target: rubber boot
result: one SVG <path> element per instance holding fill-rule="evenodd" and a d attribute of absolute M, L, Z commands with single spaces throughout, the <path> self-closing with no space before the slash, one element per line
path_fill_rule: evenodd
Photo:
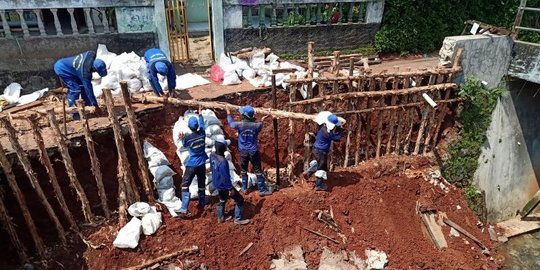
<path fill-rule="evenodd" d="M 181 195 L 182 198 L 181 199 L 182 205 L 179 211 L 178 212 L 181 218 L 189 217 L 190 215 L 188 211 L 189 207 L 190 199 L 190 193 L 188 192 L 182 192 Z"/>
<path fill-rule="evenodd" d="M 323 179 L 319 177 L 318 178 L 317 176 L 315 185 L 314 189 L 317 191 L 326 191 L 327 189 L 327 185 L 325 184 Z"/>
<path fill-rule="evenodd" d="M 246 174 L 244 175 L 242 175 L 242 192 L 245 194 L 247 194 L 248 190 L 248 175 Z"/>
<path fill-rule="evenodd" d="M 202 209 L 206 206 L 208 202 L 205 193 L 205 191 L 198 191 L 198 202 L 197 208 Z"/>
<path fill-rule="evenodd" d="M 268 191 L 265 183 L 265 179 L 263 175 L 257 175 L 257 183 L 259 190 L 260 197 L 261 196 L 267 196 L 273 194 L 269 191 Z"/>
<path fill-rule="evenodd" d="M 245 225 L 251 222 L 250 221 L 249 219 L 242 219 L 243 205 L 236 204 L 235 209 L 235 219 L 234 223 L 240 225 Z"/>
<path fill-rule="evenodd" d="M 223 223 L 225 220 L 225 202 L 224 202 L 221 201 L 216 204 L 216 210 L 218 221 L 219 223 Z"/>

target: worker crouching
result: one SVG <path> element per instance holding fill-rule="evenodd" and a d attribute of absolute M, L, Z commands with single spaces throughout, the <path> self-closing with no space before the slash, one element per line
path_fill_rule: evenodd
<path fill-rule="evenodd" d="M 235 202 L 234 220 L 235 224 L 244 225 L 249 223 L 250 219 L 243 219 L 242 214 L 243 210 L 244 200 L 240 193 L 234 188 L 231 181 L 230 170 L 228 161 L 225 157 L 225 152 L 230 141 L 222 140 L 216 140 L 215 145 L 215 152 L 210 155 L 210 161 L 212 173 L 212 181 L 215 187 L 218 191 L 219 201 L 216 206 L 216 210 L 218 222 L 222 223 L 226 220 L 225 213 L 225 205 L 228 198 L 232 197 Z"/>

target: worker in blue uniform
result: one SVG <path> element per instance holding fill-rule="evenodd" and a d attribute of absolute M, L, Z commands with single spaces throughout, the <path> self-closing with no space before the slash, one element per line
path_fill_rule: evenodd
<path fill-rule="evenodd" d="M 172 97 L 176 86 L 176 74 L 175 69 L 173 65 L 168 59 L 164 52 L 159 49 L 155 48 L 151 48 L 145 52 L 144 57 L 147 64 L 149 80 L 152 87 L 156 95 L 160 96 L 164 95 L 163 89 L 159 83 L 159 80 L 157 74 L 160 74 L 167 77 L 167 82 L 169 93 Z"/>
<path fill-rule="evenodd" d="M 55 63 L 54 68 L 55 73 L 61 78 L 64 84 L 69 90 L 67 97 L 69 107 L 72 107 L 76 105 L 76 101 L 81 95 L 85 103 L 85 106 L 99 106 L 93 91 L 93 87 L 91 83 L 92 79 L 92 72 L 97 72 L 102 77 L 107 76 L 107 68 L 105 63 L 101 59 L 97 59 L 95 53 L 91 51 L 87 51 L 72 57 L 64 58 L 60 59 Z M 77 120 L 79 119 L 79 114 L 74 112 L 73 118 Z"/>
<path fill-rule="evenodd" d="M 189 155 L 186 161 L 181 186 L 181 198 L 182 204 L 181 208 L 177 211 L 182 219 L 190 216 L 188 210 L 190 199 L 189 187 L 195 176 L 197 177 L 198 191 L 198 199 L 199 201 L 198 208 L 201 209 L 208 203 L 205 195 L 206 177 L 206 169 L 205 164 L 208 157 L 205 151 L 205 137 L 206 139 L 204 119 L 202 115 L 198 117 L 192 116 L 188 119 L 188 126 L 192 133 L 185 135 L 182 141 L 182 145 L 188 149 Z"/>
<path fill-rule="evenodd" d="M 225 157 L 225 152 L 227 149 L 228 141 L 216 139 L 215 146 L 215 152 L 210 154 L 210 161 L 212 173 L 212 182 L 214 186 L 218 191 L 219 201 L 216 206 L 216 211 L 219 224 L 222 223 L 226 220 L 225 213 L 225 205 L 228 198 L 232 197 L 235 202 L 234 224 L 244 225 L 249 223 L 250 219 L 243 219 L 242 214 L 243 210 L 244 200 L 242 196 L 232 185 L 229 165 L 229 161 Z"/>
<path fill-rule="evenodd" d="M 319 126 L 315 137 L 315 142 L 313 148 L 313 156 L 315 157 L 315 161 L 305 173 L 308 177 L 315 172 L 316 181 L 314 189 L 317 191 L 327 191 L 327 186 L 326 184 L 328 167 L 327 162 L 329 152 L 332 142 L 341 140 L 343 132 L 340 121 L 335 114 L 329 114 L 327 120 Z"/>
<path fill-rule="evenodd" d="M 271 193 L 266 186 L 261 163 L 261 156 L 258 145 L 258 136 L 263 127 L 263 120 L 267 117 L 263 117 L 260 122 L 255 120 L 254 116 L 255 112 L 254 107 L 247 105 L 240 108 L 239 111 L 242 115 L 243 119 L 241 122 L 234 121 L 227 107 L 227 120 L 231 128 L 237 130 L 238 134 L 238 146 L 240 153 L 240 161 L 242 184 L 242 191 L 247 194 L 248 190 L 248 176 L 247 174 L 249 163 L 251 163 L 255 174 L 257 178 L 257 184 L 260 196 L 266 196 L 271 194 Z"/>

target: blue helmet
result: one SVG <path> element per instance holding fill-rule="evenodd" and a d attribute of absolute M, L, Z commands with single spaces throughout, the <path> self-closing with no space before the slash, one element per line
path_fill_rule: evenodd
<path fill-rule="evenodd" d="M 95 70 L 101 77 L 105 77 L 107 74 L 107 69 L 106 65 L 104 61 L 100 59 L 95 59 L 93 63 L 93 66 Z"/>
<path fill-rule="evenodd" d="M 247 105 L 240 108 L 239 111 L 241 114 L 251 118 L 253 118 L 255 111 L 253 107 L 249 105 Z"/>
<path fill-rule="evenodd" d="M 188 122 L 188 126 L 192 131 L 196 131 L 199 127 L 198 118 L 193 116 L 189 118 Z"/>
<path fill-rule="evenodd" d="M 341 124 L 338 118 L 335 114 L 330 114 L 328 117 L 328 121 L 336 126 L 338 126 L 338 128 Z"/>
<path fill-rule="evenodd" d="M 168 71 L 168 68 L 166 64 L 162 62 L 157 62 L 155 65 L 156 71 L 160 74 L 164 76 L 167 75 Z"/>

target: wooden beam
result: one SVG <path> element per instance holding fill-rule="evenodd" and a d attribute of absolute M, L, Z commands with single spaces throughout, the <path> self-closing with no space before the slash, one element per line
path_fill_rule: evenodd
<path fill-rule="evenodd" d="M 151 260 L 147 260 L 143 263 L 139 265 L 131 267 L 125 268 L 123 269 L 126 270 L 142 270 L 166 260 L 182 255 L 187 255 L 197 253 L 199 252 L 199 248 L 196 246 L 192 246 L 192 247 L 176 251 L 170 254 L 164 255 Z"/>
<path fill-rule="evenodd" d="M 14 195 L 19 206 L 26 224 L 28 228 L 39 256 L 44 259 L 46 258 L 46 250 L 45 245 L 42 239 L 38 233 L 37 228 L 31 215 L 28 206 L 20 189 L 17 183 L 16 178 L 12 170 L 12 165 L 9 161 L 7 157 L 4 149 L 2 145 L 0 145 L 0 165 L 6 177 L 8 183 L 13 192 Z"/>
<path fill-rule="evenodd" d="M 18 137 L 15 129 L 7 118 L 3 116 L 0 121 L 7 133 L 10 142 L 29 179 L 32 186 L 36 192 L 38 199 L 44 207 L 47 213 L 51 219 L 61 241 L 63 245 L 67 245 L 67 241 L 64 230 L 50 203 L 48 202 L 47 197 L 42 189 L 36 174 L 33 169 L 30 162 L 18 140 Z"/>
<path fill-rule="evenodd" d="M 314 42 L 310 41 L 309 43 L 308 41 L 308 47 L 307 51 L 308 59 L 308 71 L 307 73 L 309 78 L 313 78 L 314 64 Z"/>
<path fill-rule="evenodd" d="M 59 148 L 66 170 L 68 177 L 70 180 L 70 185 L 75 189 L 78 198 L 81 204 L 81 206 L 86 222 L 93 223 L 94 221 L 94 216 L 91 210 L 89 202 L 82 186 L 79 181 L 75 171 L 71 157 L 69 153 L 68 147 L 57 122 L 55 113 L 53 110 L 49 110 L 48 113 L 49 122 L 54 135 L 54 139 Z"/>
<path fill-rule="evenodd" d="M 418 107 L 423 105 L 426 103 L 423 101 L 421 102 L 417 102 L 409 103 L 401 105 L 390 106 L 378 107 L 370 108 L 368 109 L 356 110 L 341 112 L 337 112 L 334 114 L 339 115 L 345 115 L 362 113 L 366 113 L 383 110 L 393 110 L 409 108 L 414 107 Z M 456 98 L 454 99 L 440 100 L 436 100 L 437 104 L 442 104 L 455 103 L 462 102 L 466 100 L 466 98 Z"/>
<path fill-rule="evenodd" d="M 33 117 L 28 119 L 30 125 L 32 130 L 34 139 L 38 147 L 40 158 L 41 163 L 45 168 L 49 177 L 49 179 L 52 185 L 55 196 L 60 206 L 60 207 L 71 226 L 72 230 L 78 232 L 79 228 L 73 216 L 68 207 L 64 197 L 55 172 L 50 159 L 47 152 L 41 130 L 38 125 L 38 121 L 37 117 Z"/>
<path fill-rule="evenodd" d="M 7 232 L 10 237 L 12 244 L 16 251 L 21 262 L 23 263 L 28 261 L 28 258 L 26 249 L 22 242 L 17 233 L 16 225 L 13 223 L 12 219 L 9 215 L 6 207 L 4 201 L 4 191 L 0 186 L 0 221 L 2 221 L 2 226 Z"/>
<path fill-rule="evenodd" d="M 352 92 L 325 96 L 301 101 L 291 102 L 290 105 L 302 105 L 316 103 L 325 101 L 330 100 L 343 100 L 352 98 L 371 97 L 381 97 L 386 96 L 414 94 L 415 93 L 430 92 L 438 90 L 442 90 L 450 88 L 454 89 L 458 87 L 457 84 L 452 83 L 450 84 L 442 84 L 419 87 L 397 90 L 391 90 L 375 91 L 371 90 L 366 92 Z"/>
<path fill-rule="evenodd" d="M 95 178 L 98 189 L 98 194 L 100 198 L 101 206 L 102 209 L 106 218 L 110 220 L 111 214 L 107 201 L 105 189 L 103 182 L 103 176 L 100 167 L 100 163 L 95 150 L 94 142 L 86 113 L 84 109 L 84 101 L 80 99 L 76 101 L 79 109 L 80 121 L 84 132 L 87 149 L 90 159 L 92 172 Z"/>
<path fill-rule="evenodd" d="M 470 233 L 452 221 L 447 218 L 443 218 L 443 222 L 448 225 L 452 227 L 461 233 L 467 236 L 468 237 L 481 247 L 482 249 L 487 250 L 487 247 L 478 239 Z"/>
<path fill-rule="evenodd" d="M 281 185 L 280 170 L 279 145 L 279 138 L 278 123 L 276 118 L 272 119 L 273 128 L 274 140 L 274 156 L 275 160 L 276 176 L 276 183 L 279 187 L 280 183 Z M 277 106 L 276 78 L 275 75 L 271 75 L 272 91 L 272 107 L 275 109 Z"/>
<path fill-rule="evenodd" d="M 141 175 L 141 180 L 147 196 L 148 201 L 153 202 L 155 201 L 154 194 L 149 173 L 147 162 L 144 156 L 143 148 L 141 144 L 141 140 L 139 134 L 135 115 L 134 111 L 132 107 L 131 99 L 127 84 L 127 82 L 123 81 L 120 83 L 125 109 L 126 110 L 128 127 L 130 132 L 131 138 L 133 142 L 138 160 L 138 165 Z"/>
<path fill-rule="evenodd" d="M 447 242 L 443 233 L 442 230 L 441 226 L 436 222 L 434 214 L 428 212 L 426 213 L 422 213 L 421 216 L 422 221 L 432 241 L 437 248 L 437 249 L 441 250 L 447 248 L 448 246 Z"/>

